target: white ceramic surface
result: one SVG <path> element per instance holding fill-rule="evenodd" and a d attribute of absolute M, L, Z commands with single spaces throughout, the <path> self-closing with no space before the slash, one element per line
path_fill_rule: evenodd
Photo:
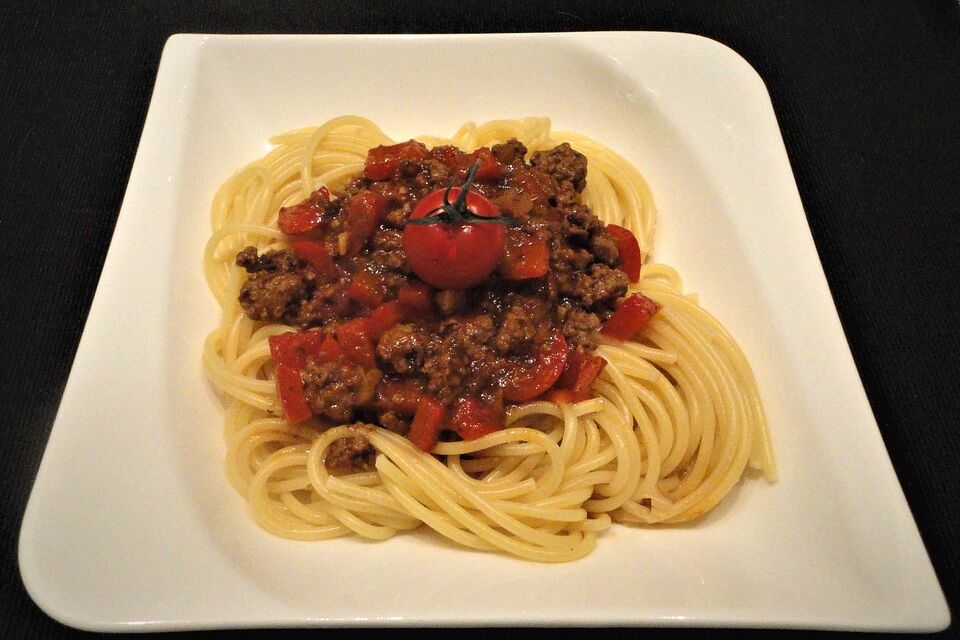
<path fill-rule="evenodd" d="M 48 614 L 72 626 L 102 630 L 359 624 L 571 624 L 728 625 L 868 629 L 937 630 L 949 624 L 948 609 L 888 458 L 851 357 L 816 254 L 767 92 L 757 73 L 732 50 L 702 37 L 664 33 L 586 33 L 471 36 L 173 36 L 166 48 L 123 206 L 84 334 L 23 522 L 19 553 L 21 573 L 30 595 Z M 217 308 L 201 277 L 201 251 L 209 232 L 208 207 L 216 187 L 236 168 L 265 152 L 269 135 L 350 113 L 371 117 L 396 139 L 423 133 L 450 134 L 464 121 L 548 114 L 557 128 L 588 133 L 621 152 L 646 174 L 660 208 L 656 258 L 678 267 L 689 289 L 739 338 L 758 378 L 780 467 L 780 483 L 745 482 L 714 512 L 695 525 L 665 529 L 614 528 L 602 536 L 595 554 L 577 563 L 549 566 L 454 548 L 425 531 L 376 545 L 353 539 L 310 544 L 272 538 L 253 523 L 223 474 L 222 408 L 200 371 L 201 342 L 216 321 Z"/>

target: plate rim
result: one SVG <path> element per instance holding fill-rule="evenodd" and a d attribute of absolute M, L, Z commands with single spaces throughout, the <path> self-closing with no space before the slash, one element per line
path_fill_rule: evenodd
<path fill-rule="evenodd" d="M 143 156 L 143 139 L 157 127 L 159 104 L 170 89 L 170 75 L 178 65 L 194 63 L 202 45 L 209 40 L 247 40 L 266 41 L 284 39 L 307 41 L 322 40 L 363 40 L 370 39 L 402 42 L 406 40 L 488 40 L 492 38 L 577 40 L 601 38 L 606 35 L 697 39 L 732 53 L 737 64 L 754 76 L 773 115 L 778 141 L 798 206 L 806 216 L 767 86 L 758 72 L 742 55 L 728 45 L 702 35 L 667 31 L 576 31 L 546 33 L 412 34 L 266 34 L 175 33 L 168 37 L 164 45 L 148 110 L 108 251 L 70 372 L 30 494 L 21 524 L 18 545 L 18 566 L 22 581 L 31 599 L 49 616 L 69 626 L 92 631 L 151 631 L 250 627 L 248 623 L 225 625 L 214 622 L 169 621 L 151 622 L 110 622 L 94 619 L 83 619 L 60 610 L 37 581 L 36 571 L 26 550 L 37 525 L 35 516 L 38 487 L 42 481 L 49 450 L 56 434 L 65 398 L 73 380 L 80 353 L 85 353 L 84 340 L 94 316 L 93 310 L 104 303 L 101 288 L 101 278 L 108 265 L 117 260 L 116 231 L 122 217 L 130 217 L 128 201 L 145 187 L 135 177 L 148 161 Z M 936 582 L 943 616 L 926 624 L 892 627 L 850 626 L 830 627 L 808 626 L 802 621 L 784 621 L 776 628 L 880 629 L 940 631 L 950 626 L 951 614 L 925 544 L 894 468 L 873 411 L 868 402 L 859 372 L 855 367 L 858 395 L 862 395 L 873 419 L 873 436 L 879 439 L 882 453 L 890 467 L 900 499 L 907 508 L 913 531 Z M 589 626 L 624 624 L 632 626 L 691 626 L 728 627 L 743 624 L 744 620 L 715 621 L 666 619 L 606 620 L 585 621 L 576 616 L 546 623 L 534 621 L 523 626 L 573 624 Z M 281 626 L 327 626 L 397 624 L 396 620 L 344 618 L 331 618 L 307 620 L 283 618 L 259 622 Z M 844 350 L 853 362 L 852 352 L 839 320 L 839 315 L 809 228 L 809 220 L 804 220 L 832 315 L 840 327 Z M 499 622 L 491 619 L 435 621 L 411 618 L 398 621 L 401 626 L 429 625 L 442 627 L 459 625 L 482 626 Z M 764 627 L 770 625 L 746 620 L 747 626 Z"/>

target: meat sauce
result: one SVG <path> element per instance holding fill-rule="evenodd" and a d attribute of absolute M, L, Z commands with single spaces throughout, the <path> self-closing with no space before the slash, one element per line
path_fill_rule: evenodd
<path fill-rule="evenodd" d="M 565 143 L 529 156 L 523 143 L 512 140 L 467 154 L 447 145 L 429 149 L 414 141 L 371 150 L 364 170 L 333 198 L 324 187 L 299 204 L 281 210 L 279 226 L 289 237 L 292 249 L 259 254 L 253 246 L 240 251 L 235 261 L 249 273 L 238 298 L 245 312 L 252 320 L 285 323 L 298 331 L 270 339 L 274 361 L 299 373 L 302 397 L 294 384 L 280 389 L 285 414 L 291 422 L 312 418 L 322 427 L 361 420 L 407 436 L 422 448 L 429 449 L 438 437 L 471 439 L 503 427 L 505 404 L 543 397 L 571 400 L 582 399 L 605 362 L 593 355 L 599 332 L 629 288 L 627 271 L 639 271 L 639 265 L 624 265 L 620 256 L 639 252 L 622 250 L 624 229 L 605 226 L 579 198 L 586 184 L 587 158 Z M 512 223 L 505 231 L 504 254 L 496 270 L 478 285 L 465 290 L 437 290 L 412 274 L 404 248 L 403 227 L 419 200 L 434 191 L 461 184 L 471 164 L 479 166 L 471 189 L 491 200 Z M 341 471 L 369 468 L 374 457 L 360 441 L 338 448 L 334 466 Z M 646 304 L 647 317 L 657 308 Z"/>

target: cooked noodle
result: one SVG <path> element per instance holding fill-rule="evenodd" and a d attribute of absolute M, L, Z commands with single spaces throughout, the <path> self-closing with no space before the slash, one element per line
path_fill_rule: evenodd
<path fill-rule="evenodd" d="M 368 148 L 393 142 L 369 120 L 349 116 L 273 137 L 274 150 L 234 174 L 217 192 L 212 207 L 213 232 L 203 257 L 208 285 L 222 307 L 222 323 L 206 339 L 203 352 L 204 371 L 226 399 L 227 474 L 235 489 L 246 498 L 256 521 L 269 532 L 291 539 L 318 540 L 351 534 L 381 540 L 424 524 L 457 543 L 475 549 L 501 551 L 534 561 L 563 562 L 586 556 L 595 546 L 598 535 L 615 521 L 644 524 L 679 523 L 697 518 L 717 505 L 750 467 L 773 481 L 775 469 L 764 417 L 752 372 L 736 342 L 713 317 L 682 292 L 678 274 L 667 266 L 647 263 L 630 291 L 643 293 L 663 305 L 637 342 L 603 339 L 597 353 L 609 362 L 595 383 L 596 397 L 573 405 L 538 401 L 509 409 L 505 429 L 472 441 L 440 442 L 429 456 L 400 435 L 375 427 L 341 426 L 322 432 L 285 422 L 276 397 L 268 338 L 293 328 L 249 320 L 236 300 L 246 272 L 233 263 L 238 250 L 252 244 L 260 251 L 286 248 L 285 237 L 276 227 L 279 208 L 297 203 L 322 184 L 335 191 L 362 169 Z M 656 215 L 649 190 L 639 172 L 613 151 L 580 134 L 553 132 L 546 117 L 463 125 L 450 139 L 419 137 L 426 145 L 454 144 L 467 151 L 517 137 L 532 153 L 567 141 L 589 159 L 588 183 L 582 197 L 601 220 L 626 227 L 635 233 L 645 256 L 650 256 Z M 330 476 L 323 462 L 333 440 L 360 432 L 377 451 L 376 470 L 344 476 Z"/>

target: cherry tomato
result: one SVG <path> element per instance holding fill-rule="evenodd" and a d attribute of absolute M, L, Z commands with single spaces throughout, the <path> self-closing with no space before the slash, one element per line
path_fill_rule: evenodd
<path fill-rule="evenodd" d="M 503 254 L 505 231 L 502 224 L 477 222 L 452 223 L 438 222 L 434 224 L 404 226 L 403 240 L 409 266 L 419 278 L 440 289 L 466 289 L 480 283 L 495 269 Z M 468 191 L 466 199 L 466 208 L 475 215 L 490 218 L 499 216 L 499 209 L 489 200 L 476 192 Z M 431 215 L 444 204 L 444 190 L 438 190 L 421 199 L 411 214 L 411 219 L 423 218 Z M 453 187 L 448 196 L 450 203 L 456 199 L 461 189 Z"/>

